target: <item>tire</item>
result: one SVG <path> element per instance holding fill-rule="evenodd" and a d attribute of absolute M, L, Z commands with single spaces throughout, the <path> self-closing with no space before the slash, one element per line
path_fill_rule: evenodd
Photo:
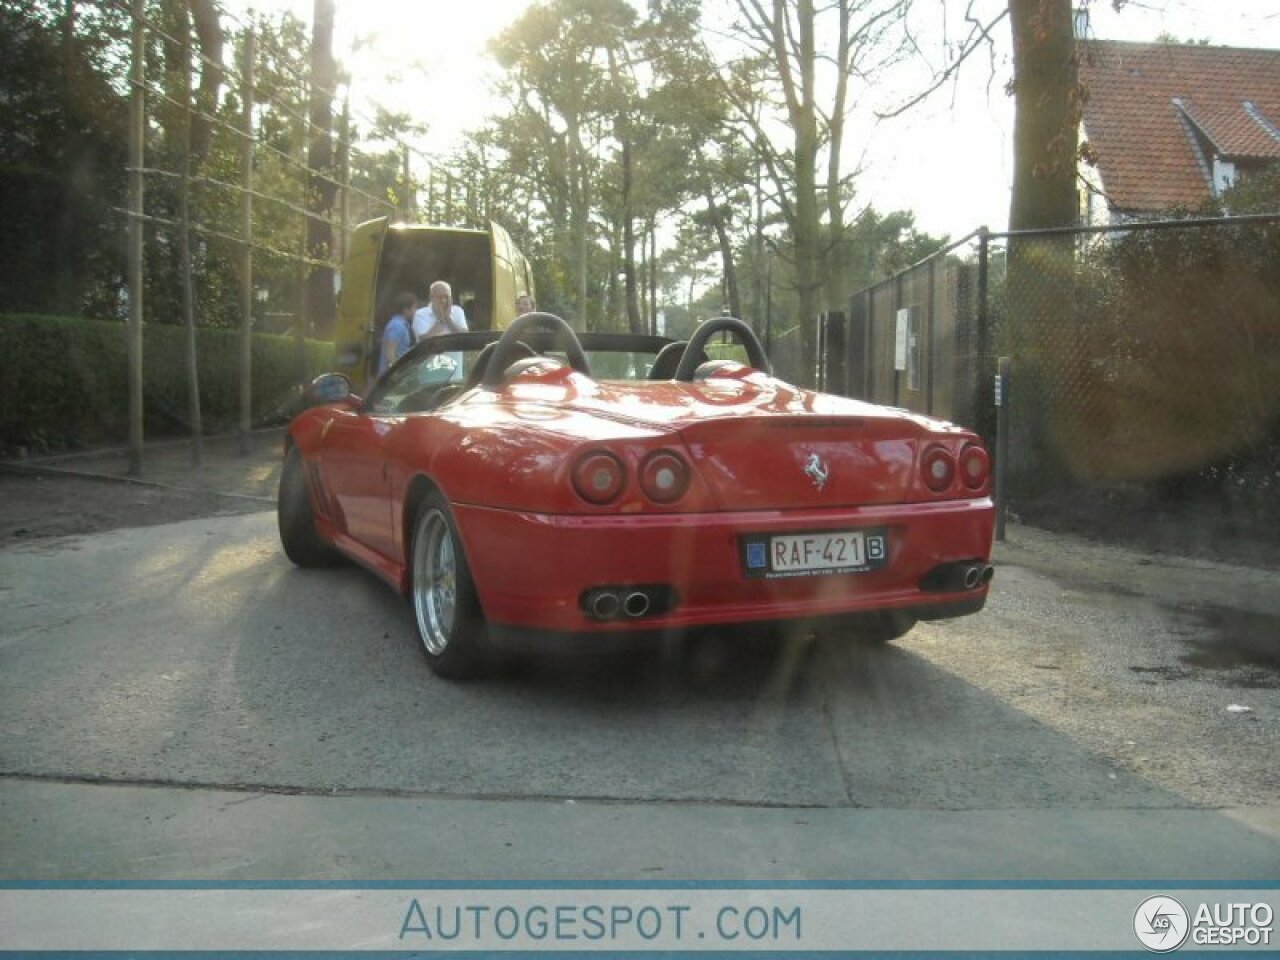
<path fill-rule="evenodd" d="M 285 553 L 292 562 L 303 568 L 331 566 L 339 562 L 341 558 L 335 549 L 320 537 L 315 526 L 305 465 L 299 450 L 293 446 L 286 455 L 281 474 L 277 499 L 277 516 L 280 539 Z"/>
<path fill-rule="evenodd" d="M 457 530 L 446 502 L 438 492 L 432 492 L 421 505 L 415 519 L 411 546 L 410 603 L 423 652 L 432 671 L 445 679 L 460 680 L 478 677 L 492 666 L 492 655 L 486 643 L 484 620 Z"/>

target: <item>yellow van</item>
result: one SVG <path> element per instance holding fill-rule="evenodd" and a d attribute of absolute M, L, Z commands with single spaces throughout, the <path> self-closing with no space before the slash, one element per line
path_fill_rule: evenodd
<path fill-rule="evenodd" d="M 342 272 L 335 337 L 336 366 L 359 389 L 376 374 L 381 331 L 394 311 L 398 295 L 411 291 L 425 306 L 431 284 L 440 279 L 452 287 L 454 301 L 464 309 L 470 330 L 503 329 L 515 318 L 515 299 L 521 293 L 534 294 L 531 268 L 504 228 L 492 222 L 487 231 L 401 223 L 392 224 L 386 217 L 362 223 L 353 230 Z"/>

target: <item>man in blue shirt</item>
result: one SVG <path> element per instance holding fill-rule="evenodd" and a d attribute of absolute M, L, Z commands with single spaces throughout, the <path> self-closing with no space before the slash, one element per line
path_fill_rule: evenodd
<path fill-rule="evenodd" d="M 388 369 L 390 365 L 408 350 L 412 344 L 413 337 L 410 328 L 416 305 L 416 299 L 412 293 L 402 293 L 396 300 L 396 313 L 392 315 L 385 328 L 383 333 L 378 372 L 379 377 Z"/>

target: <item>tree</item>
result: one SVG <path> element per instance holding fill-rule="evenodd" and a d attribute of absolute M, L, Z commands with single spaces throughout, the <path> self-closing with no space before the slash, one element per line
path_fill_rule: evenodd
<path fill-rule="evenodd" d="M 624 0 L 550 0 L 530 7 L 523 16 L 494 40 L 491 49 L 508 74 L 507 94 L 512 106 L 512 122 L 545 151 L 546 200 L 562 253 L 570 253 L 577 316 L 584 325 L 590 315 L 588 300 L 590 273 L 591 218 L 599 169 L 596 150 L 607 132 L 600 126 L 627 102 L 624 78 L 609 64 L 612 52 L 625 45 L 635 20 L 635 10 Z"/>
<path fill-rule="evenodd" d="M 627 112 L 627 136 L 621 160 L 625 172 L 622 209 L 624 238 L 622 256 L 630 330 L 648 329 L 654 320 L 655 305 L 651 303 L 649 317 L 641 317 L 633 224 L 638 219 L 643 222 L 651 251 L 655 244 L 654 232 L 657 219 L 671 213 L 687 213 L 689 203 L 702 208 L 695 216 L 719 235 L 725 288 L 736 290 L 736 266 L 729 241 L 723 182 L 716 177 L 727 136 L 727 113 L 716 87 L 717 70 L 700 41 L 699 4 L 693 0 L 660 0 L 649 4 L 647 17 L 635 26 L 634 43 L 626 65 L 635 99 Z"/>
<path fill-rule="evenodd" d="M 809 379 L 816 364 L 818 314 L 831 302 L 842 302 L 848 291 L 844 268 L 845 210 L 850 198 L 850 179 L 843 162 L 845 120 L 851 103 L 851 79 L 870 86 L 877 72 L 904 49 L 906 0 L 843 0 L 819 5 L 812 0 L 736 0 L 739 20 L 735 30 L 747 50 L 722 88 L 742 121 L 750 128 L 774 187 L 774 196 L 791 236 L 801 335 L 801 378 Z M 773 114 L 755 109 L 760 97 L 781 108 L 789 136 L 783 141 Z M 831 246 L 824 247 L 822 240 L 824 215 Z"/>
<path fill-rule="evenodd" d="M 112 82 L 114 45 L 125 33 L 127 16 L 113 9 L 89 9 L 77 16 L 74 5 L 0 1 L 0 101 L 0 192 L 5 196 L 5 229 L 0 240 L 0 296 L 8 310 L 76 314 L 89 302 L 117 311 L 114 293 L 123 274 L 123 246 L 119 241 L 121 221 L 115 210 L 123 206 L 127 108 L 120 91 Z"/>

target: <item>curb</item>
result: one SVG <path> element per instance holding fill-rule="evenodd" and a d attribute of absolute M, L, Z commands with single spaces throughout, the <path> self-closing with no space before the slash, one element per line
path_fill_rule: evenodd
<path fill-rule="evenodd" d="M 98 482 L 118 483 L 184 493 L 246 500 L 271 504 L 275 502 L 274 498 L 255 495 L 221 491 L 195 487 L 182 486 L 158 481 L 113 474 L 68 469 L 39 464 L 31 464 L 12 461 L 0 461 L 0 472 L 18 475 L 30 475 L 80 478 Z"/>

